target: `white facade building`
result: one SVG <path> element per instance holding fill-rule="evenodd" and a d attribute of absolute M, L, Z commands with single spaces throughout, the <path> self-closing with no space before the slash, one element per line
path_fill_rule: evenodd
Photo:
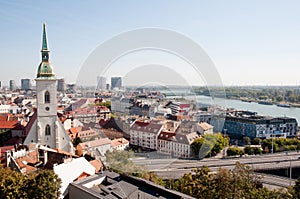
<path fill-rule="evenodd" d="M 133 145 L 141 147 L 146 149 L 157 150 L 158 144 L 158 137 L 164 127 L 164 123 L 157 123 L 152 121 L 146 122 L 139 121 L 135 121 L 135 123 L 131 126 L 130 131 L 130 144 Z"/>
<path fill-rule="evenodd" d="M 200 137 L 199 136 L 196 132 L 185 134 L 173 133 L 163 132 L 159 135 L 158 140 L 158 151 L 159 153 L 171 155 L 175 157 L 179 157 L 188 158 L 192 157 L 192 152 L 191 145 L 197 137 L 198 138 Z"/>

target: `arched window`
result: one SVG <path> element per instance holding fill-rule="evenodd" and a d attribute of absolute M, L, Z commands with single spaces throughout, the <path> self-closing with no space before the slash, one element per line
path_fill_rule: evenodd
<path fill-rule="evenodd" d="M 44 95 L 45 101 L 45 103 L 50 103 L 50 94 L 47 90 Z"/>
<path fill-rule="evenodd" d="M 45 134 L 46 136 L 51 135 L 51 130 L 50 125 L 47 124 L 45 128 Z"/>

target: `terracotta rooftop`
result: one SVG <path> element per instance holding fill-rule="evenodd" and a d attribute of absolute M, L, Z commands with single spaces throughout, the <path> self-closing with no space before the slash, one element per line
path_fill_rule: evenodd
<path fill-rule="evenodd" d="M 6 151 L 13 150 L 14 148 L 14 146 L 12 145 L 10 146 L 6 146 L 0 147 L 0 157 L 2 157 Z"/>
<path fill-rule="evenodd" d="M 114 147 L 125 144 L 128 144 L 129 142 L 129 141 L 123 138 L 118 138 L 111 141 L 111 146 Z"/>
<path fill-rule="evenodd" d="M 162 129 L 163 125 L 163 124 L 150 123 L 142 122 L 137 121 L 137 122 L 134 123 L 130 129 L 132 130 L 145 132 L 149 133 L 153 133 L 155 134 L 159 133 L 160 129 Z"/>
<path fill-rule="evenodd" d="M 38 163 L 37 150 L 33 150 L 33 151 L 26 152 L 26 155 L 22 157 L 17 158 L 15 159 L 17 164 L 18 164 L 21 170 L 24 169 L 25 169 L 25 173 L 29 173 L 33 171 L 37 170 L 37 168 L 33 166 L 37 163 Z"/>
<path fill-rule="evenodd" d="M 91 165 L 95 167 L 96 173 L 100 172 L 103 168 L 103 165 L 101 161 L 99 160 L 93 160 L 89 162 Z"/>
<path fill-rule="evenodd" d="M 15 121 L 0 121 L 0 129 L 12 129 L 16 128 L 20 125 L 17 120 Z"/>

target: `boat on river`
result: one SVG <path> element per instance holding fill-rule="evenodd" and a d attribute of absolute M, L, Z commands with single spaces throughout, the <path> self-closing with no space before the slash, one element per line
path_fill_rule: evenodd
<path fill-rule="evenodd" d="M 277 104 L 278 107 L 290 108 L 291 106 L 288 104 L 280 103 L 282 104 Z"/>
<path fill-rule="evenodd" d="M 269 105 L 273 105 L 273 103 L 269 101 L 258 101 L 258 104 Z"/>

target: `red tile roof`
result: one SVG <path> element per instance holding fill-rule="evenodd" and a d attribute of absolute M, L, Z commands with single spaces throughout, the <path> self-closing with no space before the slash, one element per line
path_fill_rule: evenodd
<path fill-rule="evenodd" d="M 137 122 L 134 123 L 130 129 L 132 130 L 144 132 L 157 134 L 159 131 L 163 126 L 163 124 L 150 123 L 137 121 Z"/>
<path fill-rule="evenodd" d="M 0 147 L 0 157 L 4 155 L 5 152 L 10 150 L 14 149 L 14 146 L 12 145 L 10 146 L 6 146 Z"/>
<path fill-rule="evenodd" d="M 18 121 L 0 121 L 0 129 L 14 129 L 19 124 Z"/>
<path fill-rule="evenodd" d="M 97 173 L 103 169 L 103 165 L 101 161 L 99 160 L 93 160 L 89 162 L 91 165 L 95 167 L 96 173 Z"/>
<path fill-rule="evenodd" d="M 36 150 L 28 152 L 25 156 L 21 157 L 15 159 L 17 164 L 19 165 L 20 169 L 24 169 L 24 168 L 26 169 L 25 173 L 29 173 L 33 171 L 37 170 L 37 168 L 33 166 L 30 166 L 36 164 L 38 162 L 37 151 L 38 150 Z M 30 163 L 30 165 L 27 164 Z"/>

